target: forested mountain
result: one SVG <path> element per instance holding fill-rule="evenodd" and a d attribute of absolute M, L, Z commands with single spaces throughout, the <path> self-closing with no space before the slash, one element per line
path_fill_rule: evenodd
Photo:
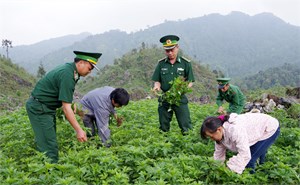
<path fill-rule="evenodd" d="M 30 93 L 33 88 L 33 86 L 35 83 L 35 77 L 34 77 L 27 72 L 22 68 L 8 60 L 0 56 L 0 110 L 0 114 L 5 113 L 2 111 L 9 110 L 14 110 L 15 108 L 16 107 L 24 105 L 25 102 L 27 98 L 29 98 Z"/>
<path fill-rule="evenodd" d="M 264 71 L 259 71 L 257 74 L 246 77 L 236 83 L 241 87 L 245 89 L 253 90 L 256 89 L 267 89 L 271 88 L 275 86 L 285 86 L 300 87 L 300 69 L 297 65 L 287 64 L 287 63 L 282 66 L 278 67 L 273 67 L 268 69 Z"/>
<path fill-rule="evenodd" d="M 154 47 L 148 48 L 143 46 L 138 49 L 134 49 L 124 55 L 120 58 L 115 60 L 113 65 L 106 66 L 94 76 L 89 76 L 79 82 L 77 88 L 80 94 L 84 94 L 89 91 L 95 88 L 106 86 L 121 87 L 127 89 L 131 95 L 132 99 L 142 99 L 151 94 L 150 89 L 154 86 L 151 78 L 158 61 L 164 57 L 164 52 L 159 48 Z M 216 74 L 211 72 L 206 66 L 199 65 L 199 62 L 193 62 L 192 60 L 192 64 L 195 80 L 193 87 L 193 92 L 189 94 L 190 100 L 199 101 L 199 98 L 203 95 L 209 95 L 212 99 L 215 95 L 216 91 Z M 183 54 L 185 57 L 189 58 L 190 57 Z"/>
<path fill-rule="evenodd" d="M 200 61 L 210 65 L 211 69 L 219 69 L 224 71 L 225 75 L 235 78 L 255 74 L 259 71 L 265 70 L 271 67 L 277 67 L 287 63 L 295 64 L 300 67 L 300 27 L 294 26 L 287 23 L 270 13 L 263 13 L 252 16 L 239 12 L 233 12 L 227 15 L 211 14 L 201 17 L 175 21 L 167 21 L 161 24 L 133 33 L 128 33 L 117 30 L 114 30 L 100 34 L 90 36 L 69 46 L 61 47 L 53 51 L 46 54 L 38 60 L 24 59 L 24 62 L 20 62 L 12 56 L 13 61 L 19 63 L 35 74 L 38 65 L 30 65 L 28 68 L 28 63 L 38 63 L 42 60 L 47 71 L 57 65 L 66 62 L 73 61 L 74 54 L 71 51 L 76 50 L 96 51 L 104 53 L 100 60 L 99 66 L 103 67 L 107 64 L 112 64 L 115 59 L 130 51 L 143 43 L 149 46 L 156 45 L 160 47 L 159 38 L 166 34 L 176 34 L 182 39 L 179 41 L 181 49 L 188 55 Z M 31 56 L 36 56 L 33 49 Z M 11 51 L 16 49 L 12 47 Z"/>

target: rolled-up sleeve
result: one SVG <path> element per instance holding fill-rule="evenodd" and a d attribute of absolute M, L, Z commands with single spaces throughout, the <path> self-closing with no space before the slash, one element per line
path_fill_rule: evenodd
<path fill-rule="evenodd" d="M 236 143 L 237 153 L 237 155 L 230 158 L 227 163 L 228 168 L 237 173 L 242 174 L 246 166 L 250 160 L 251 159 L 251 155 L 249 143 L 247 134 L 245 129 L 240 128 L 233 131 L 236 133 L 233 133 L 232 137 L 232 141 Z"/>
<path fill-rule="evenodd" d="M 217 160 L 224 162 L 226 158 L 226 147 L 224 145 L 215 143 L 215 146 L 214 159 Z"/>

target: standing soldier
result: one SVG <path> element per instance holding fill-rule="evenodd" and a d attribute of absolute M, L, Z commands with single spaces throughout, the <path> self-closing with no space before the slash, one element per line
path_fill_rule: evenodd
<path fill-rule="evenodd" d="M 217 78 L 218 86 L 218 94 L 216 99 L 216 103 L 218 106 L 218 113 L 223 114 L 226 112 L 222 106 L 224 100 L 226 100 L 229 104 L 229 108 L 228 113 L 235 113 L 240 114 L 243 110 L 245 103 L 245 97 L 239 88 L 236 86 L 229 84 L 230 78 Z"/>
<path fill-rule="evenodd" d="M 66 117 L 76 132 L 78 141 L 83 142 L 87 141 L 86 133 L 83 131 L 76 119 L 73 111 L 71 107 L 75 85 L 81 76 L 85 76 L 89 74 L 93 68 L 99 69 L 96 66 L 98 58 L 101 56 L 101 53 L 91 53 L 76 51 L 74 52 L 76 56 L 73 63 L 67 63 L 57 67 L 48 73 L 41 79 L 37 83 L 35 87 L 31 93 L 31 97 L 26 101 L 26 109 L 34 132 L 36 145 L 38 151 L 45 152 L 48 157 L 50 158 L 52 163 L 58 163 L 58 145 L 56 137 L 56 109 L 62 106 L 62 108 Z"/>
<path fill-rule="evenodd" d="M 192 68 L 190 61 L 183 57 L 177 55 L 179 50 L 178 41 L 179 41 L 179 37 L 175 35 L 168 35 L 161 38 L 160 41 L 163 45 L 165 51 L 166 57 L 160 60 L 153 74 L 152 79 L 154 82 L 154 86 L 153 90 L 156 91 L 162 90 L 164 92 L 168 91 L 171 87 L 171 84 L 169 82 L 173 81 L 176 77 L 181 76 L 187 81 L 190 82 L 188 86 L 190 88 L 193 86 L 194 78 Z M 188 98 L 183 94 L 179 106 L 169 104 L 167 101 L 163 101 L 160 97 L 158 101 L 160 102 L 158 108 L 160 126 L 160 130 L 165 132 L 169 131 L 170 127 L 170 121 L 172 120 L 173 112 L 174 111 L 180 128 L 183 135 L 185 135 L 192 127 L 188 105 Z M 168 111 L 170 105 L 173 110 Z"/>

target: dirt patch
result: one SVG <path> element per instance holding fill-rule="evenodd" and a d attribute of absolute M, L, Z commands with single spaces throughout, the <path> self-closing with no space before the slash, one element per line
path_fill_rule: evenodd
<path fill-rule="evenodd" d="M 12 77 L 18 84 L 22 86 L 31 87 L 32 85 L 33 84 L 25 80 L 14 74 Z"/>

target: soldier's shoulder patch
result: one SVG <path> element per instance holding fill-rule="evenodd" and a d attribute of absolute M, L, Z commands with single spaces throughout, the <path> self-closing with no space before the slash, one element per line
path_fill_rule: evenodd
<path fill-rule="evenodd" d="M 158 62 L 161 62 L 166 60 L 168 58 L 166 57 L 163 58 L 158 60 Z"/>
<path fill-rule="evenodd" d="M 186 57 L 181 56 L 182 59 L 188 62 L 191 62 L 191 60 L 186 58 Z"/>

